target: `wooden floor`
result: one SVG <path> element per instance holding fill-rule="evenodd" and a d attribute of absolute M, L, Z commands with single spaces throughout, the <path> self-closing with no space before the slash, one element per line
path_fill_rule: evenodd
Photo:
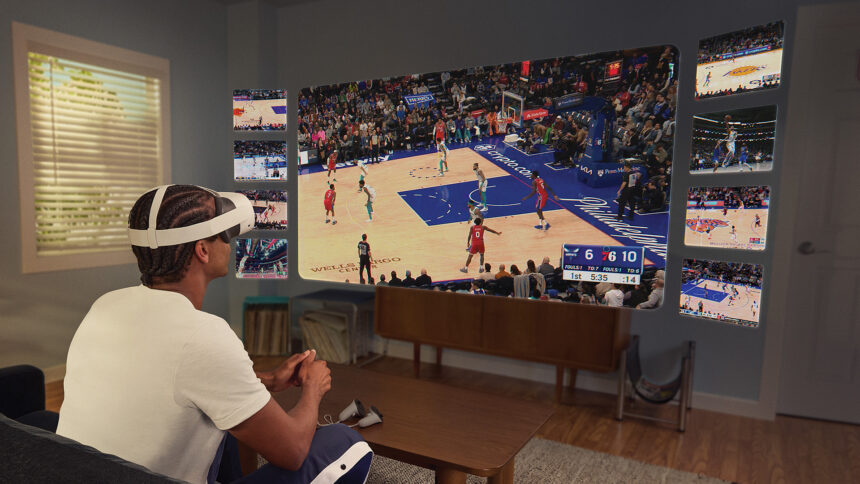
<path fill-rule="evenodd" d="M 661 466 L 697 473 L 741 483 L 860 483 L 860 426 L 781 416 L 770 422 L 694 409 L 689 415 L 687 431 L 681 434 L 668 425 L 633 419 L 617 422 L 613 416 L 615 396 L 581 390 L 568 390 L 561 405 L 555 404 L 556 413 L 538 432 L 540 437 Z M 438 368 L 426 363 L 421 370 L 423 379 L 485 392 L 553 403 L 555 386 L 449 367 Z M 365 367 L 383 373 L 404 376 L 412 376 L 412 360 L 385 357 Z M 62 384 L 57 382 L 46 385 L 48 410 L 59 410 L 62 400 Z M 272 368 L 279 360 L 258 358 L 255 366 L 258 370 Z"/>

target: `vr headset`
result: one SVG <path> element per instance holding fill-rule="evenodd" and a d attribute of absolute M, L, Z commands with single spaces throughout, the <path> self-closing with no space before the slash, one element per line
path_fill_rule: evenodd
<path fill-rule="evenodd" d="M 178 245 L 199 240 L 218 235 L 225 243 L 229 243 L 232 238 L 249 231 L 254 227 L 255 219 L 255 213 L 249 200 L 243 194 L 231 192 L 216 192 L 204 187 L 198 187 L 211 193 L 215 198 L 215 217 L 207 221 L 184 227 L 156 230 L 157 215 L 167 189 L 170 185 L 164 185 L 152 189 L 156 191 L 149 214 L 149 227 L 145 230 L 128 228 L 128 235 L 132 245 L 153 248 Z"/>

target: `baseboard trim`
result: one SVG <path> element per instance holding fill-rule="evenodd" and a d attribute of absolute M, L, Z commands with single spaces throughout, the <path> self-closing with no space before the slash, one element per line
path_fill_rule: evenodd
<path fill-rule="evenodd" d="M 491 374 L 535 381 L 540 383 L 555 384 L 556 372 L 554 365 L 517 360 L 450 349 L 444 349 L 443 365 L 472 370 Z M 758 401 L 695 391 L 692 398 L 692 408 L 764 420 L 773 420 L 776 416 Z M 617 374 L 601 374 L 581 371 L 577 373 L 576 388 L 615 395 L 617 391 Z M 411 360 L 413 356 L 413 344 L 405 341 L 388 340 L 387 356 Z M 432 346 L 422 345 L 421 361 L 427 363 L 435 363 L 436 352 Z M 373 344 L 374 352 L 381 354 L 386 351 L 384 339 L 376 337 Z"/>

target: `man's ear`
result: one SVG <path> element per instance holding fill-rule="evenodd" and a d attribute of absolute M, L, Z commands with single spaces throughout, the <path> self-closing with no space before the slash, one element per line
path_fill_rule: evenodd
<path fill-rule="evenodd" d="M 194 255 L 200 262 L 204 264 L 208 263 L 211 254 L 210 249 L 208 245 L 205 240 L 199 240 L 195 242 L 194 251 Z"/>

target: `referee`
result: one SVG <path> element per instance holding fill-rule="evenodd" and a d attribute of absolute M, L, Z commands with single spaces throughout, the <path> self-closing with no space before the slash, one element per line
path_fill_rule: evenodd
<path fill-rule="evenodd" d="M 368 281 L 372 281 L 371 270 L 371 252 L 369 243 L 367 241 L 367 234 L 362 234 L 362 239 L 358 244 L 359 265 L 360 267 L 359 271 L 360 283 L 364 285 L 365 281 L 363 273 L 365 266 L 367 270 Z"/>
<path fill-rule="evenodd" d="M 622 183 L 617 192 L 618 212 L 617 219 L 621 221 L 624 213 L 625 206 L 629 204 L 630 210 L 629 219 L 633 220 L 635 209 L 635 196 L 638 195 L 640 174 L 631 170 L 631 164 L 625 163 L 622 176 Z"/>

